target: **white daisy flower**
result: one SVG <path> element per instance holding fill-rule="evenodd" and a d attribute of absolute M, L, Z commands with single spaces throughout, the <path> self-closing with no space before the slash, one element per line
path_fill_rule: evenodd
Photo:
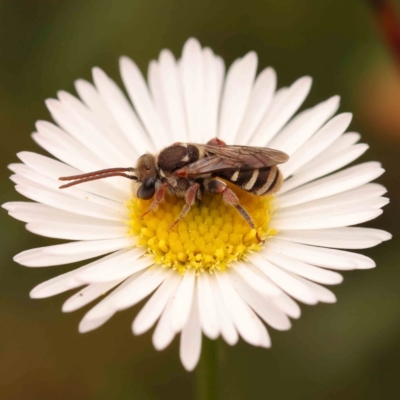
<path fill-rule="evenodd" d="M 341 283 L 342 275 L 335 271 L 374 268 L 375 262 L 364 255 L 337 249 L 361 249 L 374 246 L 392 236 L 381 230 L 353 226 L 376 218 L 388 202 L 383 185 L 371 182 L 384 172 L 379 162 L 367 162 L 342 169 L 365 152 L 369 146 L 358 143 L 360 134 L 346 131 L 352 118 L 348 112 L 334 116 L 339 106 L 339 97 L 335 96 L 294 116 L 311 88 L 311 77 L 303 77 L 287 87 L 276 90 L 276 74 L 272 68 L 266 68 L 256 77 L 257 57 L 253 51 L 234 62 L 226 73 L 223 60 L 208 48 L 202 48 L 196 39 L 188 39 L 177 61 L 169 50 L 162 50 L 158 60 L 150 62 L 147 83 L 134 62 L 125 56 L 120 59 L 120 70 L 129 100 L 115 83 L 99 68 L 93 68 L 94 85 L 82 79 L 75 82 L 79 98 L 62 91 L 46 102 L 55 123 L 38 121 L 33 139 L 56 159 L 29 152 L 18 153 L 21 163 L 10 165 L 17 191 L 34 202 L 11 202 L 3 205 L 14 218 L 24 221 L 28 230 L 39 235 L 72 241 L 25 251 L 15 256 L 14 261 L 29 267 L 45 267 L 86 261 L 85 265 L 40 284 L 31 291 L 31 298 L 43 298 L 80 287 L 63 305 L 63 312 L 71 312 L 101 298 L 84 316 L 79 326 L 80 332 L 87 332 L 101 326 L 116 313 L 150 297 L 133 322 L 132 329 L 136 336 L 155 326 L 152 344 L 161 351 L 180 333 L 180 357 L 186 370 L 194 369 L 200 357 L 203 333 L 212 340 L 220 336 L 232 346 L 240 337 L 254 346 L 267 347 L 271 345 L 266 325 L 279 330 L 290 329 L 291 319 L 301 316 L 297 301 L 309 304 L 336 302 L 335 295 L 323 286 Z M 151 202 L 134 197 L 130 179 L 115 177 L 85 183 L 61 190 L 58 178 L 113 167 L 134 167 L 138 158 L 145 153 L 156 153 L 175 142 L 205 143 L 215 136 L 229 144 L 267 147 L 288 153 L 290 160 L 279 166 L 285 180 L 277 195 L 264 197 L 251 195 L 242 190 L 235 190 L 239 200 L 252 218 L 263 243 L 257 244 L 256 233 L 232 206 L 226 205 L 219 195 L 207 194 L 193 205 L 188 215 L 173 230 L 168 227 L 180 214 L 184 201 L 171 194 L 154 210 L 141 219 Z"/>

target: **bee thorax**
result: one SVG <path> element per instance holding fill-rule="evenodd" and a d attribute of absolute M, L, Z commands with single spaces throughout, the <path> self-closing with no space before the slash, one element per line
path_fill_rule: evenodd
<path fill-rule="evenodd" d="M 161 151 L 158 157 L 158 165 L 160 169 L 166 172 L 170 173 L 180 168 L 181 168 L 189 163 L 193 163 L 199 159 L 200 153 L 197 147 L 193 145 L 184 143 L 177 143 L 173 145 L 168 147 Z"/>

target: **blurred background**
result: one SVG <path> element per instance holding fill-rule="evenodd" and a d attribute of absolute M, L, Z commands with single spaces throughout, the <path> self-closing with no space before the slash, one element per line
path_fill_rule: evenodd
<path fill-rule="evenodd" d="M 400 356 L 400 255 L 399 236 L 400 68 L 375 23 L 369 2 L 357 0 L 226 0 L 222 1 L 154 0 L 68 0 L 2 0 L 0 4 L 0 186 L 1 203 L 23 199 L 13 190 L 6 164 L 17 162 L 16 153 L 23 150 L 45 153 L 29 138 L 37 119 L 51 119 L 43 101 L 62 89 L 75 93 L 73 83 L 78 78 L 91 79 L 91 68 L 98 65 L 119 83 L 118 59 L 121 54 L 133 58 L 144 73 L 150 60 L 156 58 L 162 48 L 168 47 L 178 56 L 186 39 L 193 36 L 222 56 L 228 65 L 236 58 L 254 49 L 259 55 L 259 70 L 271 65 L 277 70 L 279 86 L 287 85 L 306 73 L 314 78 L 314 85 L 304 107 L 309 107 L 335 94 L 342 95 L 340 111 L 353 111 L 355 116 L 349 130 L 362 133 L 362 141 L 370 144 L 370 149 L 361 160 L 380 160 L 387 171 L 378 181 L 388 188 L 391 203 L 386 207 L 384 215 L 369 225 L 390 231 L 395 238 L 375 248 L 361 252 L 376 260 L 377 269 L 345 273 L 345 283 L 333 289 L 338 298 L 337 305 L 302 306 L 302 316 L 287 333 L 271 330 L 272 348 L 266 351 L 241 343 L 232 348 L 220 343 L 220 399 L 397 399 Z M 0 276 L 0 399 L 61 399 L 196 399 L 196 373 L 187 373 L 179 363 L 177 339 L 163 352 L 156 352 L 151 345 L 151 333 L 133 338 L 130 327 L 132 319 L 142 305 L 119 313 L 101 329 L 82 335 L 77 332 L 78 323 L 89 307 L 72 314 L 61 314 L 60 306 L 70 293 L 43 300 L 30 300 L 28 294 L 32 286 L 72 268 L 61 266 L 50 268 L 26 268 L 12 262 L 13 255 L 26 249 L 57 243 L 51 239 L 36 237 L 25 230 L 24 224 L 9 217 L 4 209 L 0 212 L 1 263 Z M 400 3 L 392 3 L 399 13 Z"/>

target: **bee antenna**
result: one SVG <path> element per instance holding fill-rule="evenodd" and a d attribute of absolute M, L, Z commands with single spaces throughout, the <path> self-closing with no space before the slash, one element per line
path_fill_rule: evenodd
<path fill-rule="evenodd" d="M 70 181 L 70 180 L 74 181 L 59 187 L 61 189 L 66 188 L 82 183 L 96 180 L 110 177 L 119 176 L 134 180 L 138 180 L 137 176 L 128 174 L 125 172 L 132 173 L 136 172 L 134 168 L 108 168 L 110 169 L 105 169 L 83 174 L 71 176 L 64 177 L 60 177 L 59 180 L 64 181 Z"/>

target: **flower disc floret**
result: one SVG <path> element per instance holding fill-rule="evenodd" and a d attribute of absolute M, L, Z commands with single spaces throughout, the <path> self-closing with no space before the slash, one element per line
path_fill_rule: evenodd
<path fill-rule="evenodd" d="M 184 199 L 167 194 L 164 201 L 159 205 L 155 211 L 141 217 L 151 204 L 151 200 L 145 200 L 134 198 L 128 202 L 129 216 L 129 234 L 139 237 L 139 244 L 148 247 L 148 252 L 154 255 L 156 263 L 177 270 L 181 273 L 193 268 L 197 271 L 205 271 L 212 272 L 216 269 L 223 272 L 233 261 L 242 259 L 248 251 L 257 251 L 260 247 L 256 239 L 256 230 L 260 237 L 265 239 L 276 233 L 269 225 L 272 212 L 272 196 L 263 197 L 252 195 L 239 189 L 233 188 L 240 202 L 252 217 L 256 229 L 252 229 L 234 207 L 225 204 L 221 195 L 204 194 L 201 200 L 196 201 L 185 218 L 178 223 L 172 230 L 168 226 L 178 218 L 184 205 Z"/>

